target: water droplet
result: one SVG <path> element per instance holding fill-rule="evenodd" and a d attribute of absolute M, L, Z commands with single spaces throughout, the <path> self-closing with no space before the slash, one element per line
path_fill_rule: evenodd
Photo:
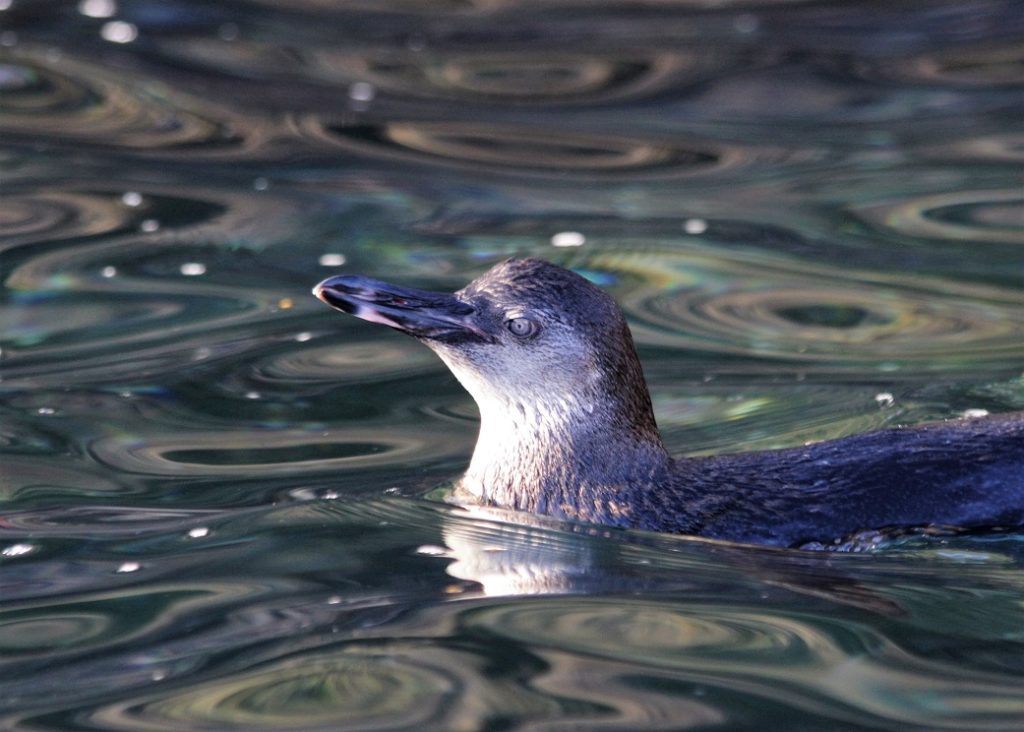
<path fill-rule="evenodd" d="M 101 269 L 101 276 L 105 278 L 112 278 L 117 275 L 117 271 L 116 267 L 112 266 L 106 266 Z"/>
<path fill-rule="evenodd" d="M 894 395 L 888 392 L 883 392 L 875 395 L 874 399 L 879 406 L 884 407 L 888 407 L 894 405 Z"/>
<path fill-rule="evenodd" d="M 342 603 L 342 598 L 337 595 L 331 595 L 327 600 L 327 604 L 332 605 L 336 605 Z"/>
<path fill-rule="evenodd" d="M 427 48 L 427 37 L 420 33 L 413 33 L 408 36 L 405 44 L 407 49 L 413 52 L 421 52 Z"/>
<path fill-rule="evenodd" d="M 684 223 L 683 228 L 686 233 L 692 235 L 699 235 L 707 231 L 708 225 L 704 219 L 696 218 L 686 219 Z"/>
<path fill-rule="evenodd" d="M 204 264 L 197 262 L 188 262 L 181 265 L 179 269 L 182 275 L 189 276 L 199 276 L 205 274 L 207 270 L 206 266 Z"/>
<path fill-rule="evenodd" d="M 78 9 L 79 13 L 85 16 L 93 18 L 109 18 L 115 15 L 117 11 L 117 5 L 115 0 L 81 0 L 78 5 Z"/>
<path fill-rule="evenodd" d="M 56 414 L 56 409 L 48 407 L 41 407 L 36 410 L 38 414 L 43 415 L 52 415 Z"/>
<path fill-rule="evenodd" d="M 268 189 L 270 184 L 268 179 L 264 177 L 259 177 L 253 180 L 253 188 L 258 191 L 264 191 Z"/>
<path fill-rule="evenodd" d="M 307 342 L 313 338 L 313 334 L 309 332 L 302 332 L 297 334 L 294 338 L 295 341 L 300 342 Z"/>
<path fill-rule="evenodd" d="M 144 232 L 148 233 L 152 233 L 156 231 L 160 228 L 160 224 L 157 220 L 153 219 L 144 219 L 140 224 L 140 229 Z"/>
<path fill-rule="evenodd" d="M 160 681 L 164 680 L 167 676 L 167 672 L 162 670 L 158 670 L 151 673 L 151 679 L 154 681 Z"/>
<path fill-rule="evenodd" d="M 133 191 L 123 193 L 121 199 L 124 204 L 130 207 L 136 207 L 140 205 L 143 199 L 140 193 Z"/>
<path fill-rule="evenodd" d="M 359 102 L 370 102 L 376 97 L 376 89 L 372 84 L 365 82 L 355 82 L 349 88 L 348 95 L 351 100 Z"/>
<path fill-rule="evenodd" d="M 754 15 L 749 13 L 745 13 L 738 16 L 734 19 L 734 27 L 739 33 L 748 34 L 752 33 L 758 30 L 760 26 L 760 20 Z"/>
<path fill-rule="evenodd" d="M 240 35 L 240 30 L 237 24 L 231 22 L 227 22 L 220 25 L 218 29 L 218 37 L 225 41 L 233 41 L 238 39 Z"/>
<path fill-rule="evenodd" d="M 556 233 L 551 239 L 551 244 L 556 247 L 578 247 L 583 245 L 586 241 L 585 237 L 582 233 L 571 231 Z"/>
<path fill-rule="evenodd" d="M 17 543 L 5 547 L 0 553 L 1 554 L 6 557 L 15 557 L 27 555 L 36 549 L 33 545 L 25 543 Z"/>
<path fill-rule="evenodd" d="M 245 393 L 245 398 L 252 400 L 257 400 L 261 398 L 261 394 L 256 391 L 249 391 Z"/>
<path fill-rule="evenodd" d="M 111 21 L 104 24 L 100 30 L 100 34 L 103 39 L 115 43 L 124 44 L 129 43 L 137 39 L 138 35 L 138 29 L 134 24 L 122 21 Z"/>
<path fill-rule="evenodd" d="M 122 563 L 117 569 L 115 573 L 132 573 L 137 571 L 142 568 L 139 562 L 130 561 Z"/>
<path fill-rule="evenodd" d="M 198 527 L 189 530 L 187 534 L 189 538 L 202 538 L 208 536 L 210 532 L 210 529 L 206 527 Z"/>
<path fill-rule="evenodd" d="M 347 260 L 345 254 L 335 253 L 325 253 L 319 257 L 318 263 L 322 266 L 341 266 L 345 264 Z"/>

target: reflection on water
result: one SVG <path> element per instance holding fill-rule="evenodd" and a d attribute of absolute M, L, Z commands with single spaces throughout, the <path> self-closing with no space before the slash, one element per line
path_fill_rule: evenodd
<path fill-rule="evenodd" d="M 867 555 L 822 556 L 577 526 L 497 512 L 468 512 L 420 497 L 456 476 L 471 452 L 477 419 L 471 401 L 426 348 L 320 307 L 308 287 L 329 274 L 348 270 L 434 289 L 457 289 L 503 256 L 535 254 L 574 268 L 615 294 L 633 325 L 667 443 L 679 455 L 793 445 L 898 423 L 1024 408 L 1024 197 L 1020 189 L 1021 25 L 1011 2 L 862 7 L 787 2 L 541 3 L 501 0 L 434 3 L 234 0 L 215 4 L 0 0 L 0 649 L 0 728 L 16 730 L 491 729 L 1019 729 L 1024 723 L 1024 592 L 1020 536 L 903 538 Z"/>

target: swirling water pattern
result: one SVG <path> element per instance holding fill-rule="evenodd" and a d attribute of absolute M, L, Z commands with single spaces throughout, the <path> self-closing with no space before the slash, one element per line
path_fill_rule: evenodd
<path fill-rule="evenodd" d="M 928 729 L 1017 730 L 1024 726 L 1024 546 L 1019 535 L 908 537 L 861 554 L 813 554 L 635 534 L 448 506 L 423 497 L 458 474 L 473 447 L 474 406 L 426 348 L 325 310 L 308 288 L 328 273 L 354 271 L 438 289 L 456 288 L 505 255 L 540 255 L 574 268 L 615 294 L 631 320 L 667 442 L 680 455 L 793 445 L 899 423 L 1024 408 L 1024 197 L 1020 189 L 1023 19 L 1012 1 L 850 5 L 819 2 L 533 2 L 529 0 L 153 3 L 108 0 L 0 1 L 0 728 L 13 730 Z"/>

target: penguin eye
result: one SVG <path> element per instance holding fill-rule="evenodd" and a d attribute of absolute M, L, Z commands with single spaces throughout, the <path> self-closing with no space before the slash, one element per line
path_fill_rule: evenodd
<path fill-rule="evenodd" d="M 506 321 L 506 327 L 516 336 L 522 338 L 529 338 L 539 333 L 540 327 L 534 320 L 524 317 L 516 317 Z"/>

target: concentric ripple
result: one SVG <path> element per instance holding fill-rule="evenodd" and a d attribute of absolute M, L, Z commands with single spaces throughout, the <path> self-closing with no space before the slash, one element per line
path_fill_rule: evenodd
<path fill-rule="evenodd" d="M 904 363 L 914 363 L 916 368 L 951 369 L 984 366 L 1008 368 L 1024 360 L 1024 298 L 1019 291 L 933 278 L 907 276 L 896 279 L 882 272 L 823 269 L 774 256 L 707 257 L 696 254 L 676 260 L 613 254 L 589 257 L 585 266 L 640 280 L 638 284 L 620 290 L 620 302 L 632 319 L 633 331 L 640 342 L 713 353 L 789 359 L 804 363 L 827 362 L 849 366 L 866 365 L 897 370 Z"/>
<path fill-rule="evenodd" d="M 867 73 L 904 80 L 922 81 L 949 86 L 990 87 L 1020 85 L 1024 80 L 1024 51 L 1019 44 L 1009 45 L 992 45 L 948 49 L 911 58 L 899 63 L 891 62 L 878 68 L 873 68 Z"/>
<path fill-rule="evenodd" d="M 93 236 L 111 233 L 126 225 L 130 218 L 129 212 L 112 197 L 88 192 L 54 191 L 22 192 L 9 191 L 4 196 L 4 204 L 0 211 L 0 238 L 3 242 L 0 249 L 5 249 L 32 241 L 51 241 L 83 236 Z"/>
<path fill-rule="evenodd" d="M 393 339 L 385 341 L 359 341 L 349 338 L 344 343 L 290 350 L 254 365 L 256 378 L 271 383 L 329 382 L 335 384 L 354 384 L 385 381 L 395 378 L 411 376 L 438 368 L 438 362 L 431 352 L 418 343 Z"/>
<path fill-rule="evenodd" d="M 507 603 L 501 607 L 467 614 L 467 623 L 536 647 L 558 649 L 612 661 L 642 665 L 651 677 L 653 668 L 676 671 L 689 681 L 711 682 L 726 678 L 743 686 L 745 693 L 848 720 L 871 718 L 936 728 L 960 729 L 965 712 L 974 715 L 979 728 L 997 729 L 1020 718 L 1024 711 L 1019 684 L 1006 678 L 977 679 L 966 689 L 958 678 L 956 666 L 910 655 L 879 633 L 851 624 L 816 616 L 763 612 L 750 608 L 656 603 L 628 599 L 578 599 L 555 602 Z M 885 695 L 882 689 L 899 690 L 899 694 Z M 933 703 L 938 697 L 947 701 L 940 706 Z"/>
<path fill-rule="evenodd" d="M 264 669 L 223 679 L 147 702 L 125 702 L 97 711 L 94 721 L 111 730 L 168 730 L 199 727 L 239 730 L 348 730 L 418 728 L 442 715 L 445 703 L 459 689 L 458 678 L 451 668 L 414 658 L 403 658 L 402 648 L 390 647 L 376 650 L 371 648 L 320 656 L 302 656 L 293 661 L 282 661 Z"/>
<path fill-rule="evenodd" d="M 600 54 L 537 50 L 529 53 L 492 51 L 467 54 L 428 54 L 409 52 L 397 58 L 393 50 L 384 53 L 345 54 L 334 49 L 319 49 L 312 54 L 312 62 L 317 70 L 334 77 L 368 81 L 382 92 L 413 97 L 450 98 L 480 103 L 489 101 L 518 105 L 540 105 L 607 104 L 660 93 L 694 82 L 722 64 L 721 54 L 671 51 L 607 50 Z"/>
<path fill-rule="evenodd" d="M 865 218 L 884 227 L 906 235 L 951 241 L 1024 244 L 1024 193 L 1019 190 L 963 191 L 928 196 L 860 209 L 859 213 Z"/>
<path fill-rule="evenodd" d="M 150 91 L 146 85 L 127 83 L 122 75 L 80 59 L 63 56 L 56 60 L 48 59 L 45 52 L 19 48 L 17 54 L 8 54 L 0 64 L 0 132 L 10 141 L 57 140 L 131 149 L 148 154 L 158 154 L 163 151 L 182 153 L 190 150 L 233 151 L 253 148 L 262 136 L 257 127 L 243 123 L 206 102 L 201 103 L 181 95 L 166 95 Z"/>
<path fill-rule="evenodd" d="M 740 163 L 745 157 L 739 150 L 709 143 L 695 143 L 693 147 L 684 147 L 676 143 L 584 133 L 570 133 L 552 130 L 542 131 L 497 125 L 456 122 L 396 122 L 379 125 L 351 125 L 313 116 L 296 120 L 297 129 L 303 134 L 319 141 L 370 157 L 415 163 L 438 164 L 473 170 L 560 179 L 571 177 L 610 179 L 701 175 Z"/>
<path fill-rule="evenodd" d="M 296 475 L 349 469 L 392 466 L 457 454 L 448 436 L 413 427 L 381 429 L 362 426 L 357 428 L 337 428 L 321 430 L 252 430 L 151 434 L 144 439 L 129 437 L 109 437 L 94 441 L 89 449 L 95 459 L 108 467 L 134 474 L 183 477 Z"/>

